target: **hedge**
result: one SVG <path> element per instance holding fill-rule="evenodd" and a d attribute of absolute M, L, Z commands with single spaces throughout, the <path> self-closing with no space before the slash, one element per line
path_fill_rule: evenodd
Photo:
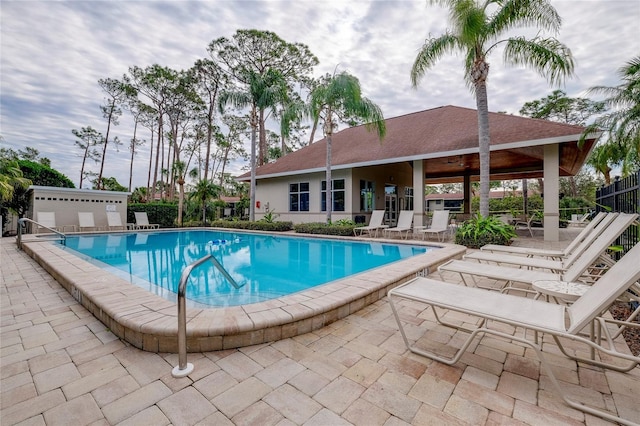
<path fill-rule="evenodd" d="M 331 225 L 324 223 L 302 223 L 294 225 L 294 230 L 298 233 L 314 234 L 318 234 L 338 236 L 353 236 L 353 230 L 356 226 L 355 225 L 341 224 L 331 224 Z"/>

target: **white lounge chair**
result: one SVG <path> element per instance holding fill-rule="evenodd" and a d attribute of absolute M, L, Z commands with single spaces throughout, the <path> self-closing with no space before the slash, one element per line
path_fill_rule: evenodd
<path fill-rule="evenodd" d="M 580 216 L 576 215 L 575 214 L 575 219 L 569 220 L 568 223 L 569 226 L 578 227 L 583 227 L 587 225 L 589 216 L 590 216 L 590 212 L 587 212 Z"/>
<path fill-rule="evenodd" d="M 78 212 L 78 216 L 79 224 L 78 228 L 80 232 L 81 231 L 90 229 L 93 230 L 98 230 L 98 227 L 96 227 L 93 212 Z"/>
<path fill-rule="evenodd" d="M 600 235 L 610 227 L 614 227 L 608 232 L 621 233 L 637 218 L 637 215 L 626 216 L 628 220 L 623 220 L 615 221 L 617 214 L 610 214 L 577 245 L 568 256 L 560 257 L 554 260 L 537 257 L 525 257 L 517 255 L 502 253 L 497 254 L 485 251 L 480 251 L 468 253 L 464 257 L 465 260 L 475 260 L 479 262 L 484 262 L 514 265 L 531 268 L 538 268 L 559 271 L 565 270 L 592 244 L 600 246 L 603 253 L 610 243 L 607 238 L 603 239 L 599 239 Z"/>
<path fill-rule="evenodd" d="M 382 229 L 383 230 L 389 226 L 383 224 L 385 210 L 374 210 L 372 213 L 368 226 L 358 227 L 354 228 L 354 235 L 358 237 L 358 232 L 361 237 L 365 233 L 370 235 L 374 232 L 374 237 L 377 236 L 378 231 Z"/>
<path fill-rule="evenodd" d="M 391 237 L 393 233 L 398 233 L 402 237 L 404 233 L 404 238 L 407 238 L 412 229 L 413 219 L 414 218 L 413 211 L 407 210 L 401 210 L 400 213 L 397 225 L 396 227 L 391 227 L 384 230 L 388 237 Z"/>
<path fill-rule="evenodd" d="M 589 277 L 583 278 L 584 274 L 588 272 L 590 268 L 602 255 L 608 246 L 614 242 L 638 215 L 632 214 L 620 214 L 615 218 L 613 223 L 604 230 L 598 239 L 598 244 L 592 244 L 565 270 L 553 272 L 474 262 L 465 260 L 452 260 L 438 267 L 439 273 L 446 272 L 458 273 L 466 286 L 478 286 L 475 277 L 483 277 L 504 282 L 504 289 L 516 282 L 532 285 L 534 281 L 545 280 L 556 280 L 572 282 L 589 280 Z M 472 277 L 472 284 L 467 280 L 467 276 Z"/>
<path fill-rule="evenodd" d="M 552 388 L 570 407 L 608 420 L 625 424 L 635 424 L 633 420 L 621 419 L 618 414 L 588 406 L 573 400 L 556 378 L 555 369 L 547 359 L 542 344 L 538 342 L 538 333 L 552 336 L 561 352 L 573 360 L 621 372 L 628 372 L 640 363 L 640 357 L 616 350 L 610 328 L 621 324 L 601 316 L 617 298 L 626 293 L 629 288 L 640 279 L 640 243 L 636 245 L 582 296 L 570 306 L 548 303 L 544 301 L 461 286 L 427 278 L 418 277 L 388 292 L 388 299 L 405 344 L 411 352 L 450 365 L 456 364 L 478 335 L 492 335 L 499 338 L 521 343 L 531 348 L 542 364 Z M 457 330 L 455 336 L 461 336 L 463 332 L 470 333 L 465 341 L 453 338 L 450 342 L 458 342 L 446 357 L 424 347 L 429 342 L 409 341 L 403 325 L 402 300 L 412 301 L 411 313 L 415 312 L 415 301 L 428 305 L 434 313 L 437 323 Z M 569 340 L 603 355 L 602 361 L 595 357 L 582 357 L 569 353 L 563 345 L 565 339 Z M 466 314 L 473 318 L 465 320 L 456 315 L 455 324 L 445 322 L 440 314 L 441 309 Z M 580 334 L 591 325 L 598 326 L 596 331 L 602 333 L 604 339 L 593 339 Z M 507 331 L 508 326 L 524 329 L 524 333 Z M 637 323 L 624 322 L 625 326 L 640 327 Z M 533 331 L 533 339 L 527 338 L 527 331 Z M 410 324 L 416 324 L 411 317 Z M 551 344 L 545 340 L 545 345 Z"/>
<path fill-rule="evenodd" d="M 153 224 L 149 223 L 148 217 L 146 212 L 134 212 L 136 224 L 135 225 L 136 229 L 157 229 L 159 228 L 159 224 Z"/>
<path fill-rule="evenodd" d="M 581 243 L 586 237 L 600 222 L 608 213 L 600 212 L 589 223 L 574 239 L 564 250 L 555 250 L 534 248 L 519 246 L 510 246 L 491 244 L 481 247 L 481 250 L 496 253 L 504 253 L 522 255 L 530 257 L 545 257 L 558 259 L 570 255 L 577 245 Z"/>
<path fill-rule="evenodd" d="M 126 230 L 126 226 L 122 223 L 121 216 L 119 212 L 112 211 L 107 213 L 108 230 L 115 230 L 119 229 Z"/>
<path fill-rule="evenodd" d="M 445 236 L 449 229 L 449 216 L 450 212 L 447 210 L 437 210 L 434 211 L 431 223 L 429 227 L 424 229 L 419 229 L 418 232 L 422 233 L 422 239 L 424 240 L 426 235 L 436 235 L 439 242 L 442 234 L 442 241 L 444 241 Z"/>
<path fill-rule="evenodd" d="M 36 233 L 38 233 L 43 230 L 48 232 L 47 228 L 52 229 L 57 231 L 60 229 L 56 225 L 56 221 L 55 212 L 36 212 L 36 222 L 43 226 L 38 226 Z"/>

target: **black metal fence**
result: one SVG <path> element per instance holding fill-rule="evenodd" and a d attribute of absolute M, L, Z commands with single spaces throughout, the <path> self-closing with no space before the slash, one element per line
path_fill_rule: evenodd
<path fill-rule="evenodd" d="M 640 213 L 640 169 L 629 176 L 623 179 L 616 177 L 615 181 L 609 186 L 600 188 L 596 192 L 597 211 L 608 211 L 630 213 Z M 622 246 L 625 253 L 627 251 L 640 241 L 640 226 L 632 225 L 616 240 L 616 245 Z"/>

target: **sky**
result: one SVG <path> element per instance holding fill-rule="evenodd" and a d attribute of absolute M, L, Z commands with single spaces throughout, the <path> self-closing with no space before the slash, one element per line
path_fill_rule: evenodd
<path fill-rule="evenodd" d="M 365 95 L 381 107 L 385 117 L 389 118 L 446 105 L 475 108 L 475 99 L 464 82 L 462 57 L 447 54 L 424 77 L 417 88 L 411 87 L 410 72 L 414 60 L 425 39 L 443 34 L 448 27 L 446 10 L 422 0 L 306 0 L 130 1 L 0 1 L 0 146 L 16 150 L 32 147 L 51 160 L 51 166 L 79 185 L 82 156 L 71 130 L 89 126 L 105 134 L 107 125 L 99 110 L 105 99 L 97 80 L 107 78 L 120 78 L 133 66 L 145 67 L 156 64 L 179 70 L 190 68 L 196 60 L 208 57 L 207 45 L 219 37 L 231 38 L 237 29 L 256 29 L 274 32 L 287 42 L 305 44 L 320 60 L 313 73 L 316 77 L 335 70 L 346 71 L 359 78 Z M 543 36 L 554 36 L 571 49 L 575 62 L 575 76 L 560 87 L 550 86 L 544 78 L 531 70 L 511 67 L 504 63 L 499 50 L 489 56 L 490 70 L 488 85 L 489 111 L 517 114 L 524 103 L 546 97 L 558 87 L 572 97 L 599 98 L 586 92 L 590 87 L 619 85 L 618 69 L 640 54 L 640 0 L 550 0 L 564 21 L 558 34 L 542 33 Z M 106 152 L 106 174 L 127 187 L 129 179 L 129 156 L 127 142 L 132 136 L 133 122 L 125 115 L 112 133 L 125 143 L 117 152 L 114 147 Z M 133 186 L 145 186 L 149 147 L 147 141 L 134 160 Z M 246 164 L 234 163 L 229 170 L 239 175 Z M 537 33 L 532 29 L 522 29 L 517 32 L 532 37 Z M 97 173 L 100 164 L 92 164 L 88 167 Z"/>

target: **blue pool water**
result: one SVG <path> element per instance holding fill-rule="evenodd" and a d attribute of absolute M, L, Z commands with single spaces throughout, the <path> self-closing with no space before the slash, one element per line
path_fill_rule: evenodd
<path fill-rule="evenodd" d="M 214 266 L 211 262 L 207 262 L 194 269 L 187 285 L 186 296 L 192 306 L 232 306 L 258 302 L 291 294 L 428 251 L 431 247 L 352 241 L 334 240 L 201 230 L 189 231 L 149 232 L 103 235 L 67 236 L 65 248 L 131 282 L 170 300 L 175 300 L 180 277 L 185 267 L 209 253 L 215 257 L 242 288 L 235 289 Z"/>

